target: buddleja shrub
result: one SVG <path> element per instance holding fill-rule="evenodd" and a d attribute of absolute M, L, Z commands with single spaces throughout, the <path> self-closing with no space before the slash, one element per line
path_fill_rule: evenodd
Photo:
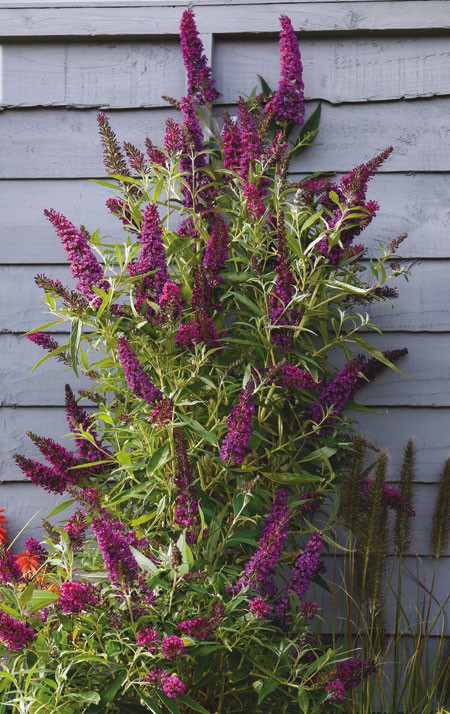
<path fill-rule="evenodd" d="M 344 413 L 355 391 L 392 359 L 370 346 L 359 332 L 374 329 L 363 309 L 368 301 L 396 297 L 385 281 L 402 270 L 390 266 L 399 238 L 371 262 L 370 278 L 359 262 L 364 249 L 353 241 L 375 216 L 376 203 L 366 200 L 367 182 L 388 155 L 390 148 L 337 181 L 315 174 L 295 184 L 288 179 L 289 163 L 311 142 L 317 130 L 319 109 L 304 123 L 302 68 L 297 40 L 288 17 L 281 17 L 281 80 L 275 92 L 262 82 L 262 93 L 239 99 L 236 118 L 212 108 L 218 95 L 199 39 L 191 9 L 184 13 L 181 28 L 182 50 L 188 73 L 188 96 L 172 102 L 181 112 L 180 122 L 168 119 L 163 149 L 147 140 L 147 155 L 126 142 L 123 151 L 106 117 L 100 113 L 99 124 L 113 196 L 106 204 L 124 230 L 115 242 L 77 227 L 54 209 L 45 212 L 62 241 L 77 282 L 74 290 L 42 275 L 37 278 L 56 324 L 71 323 L 69 344 L 59 346 L 49 334 L 36 330 L 28 336 L 51 354 L 94 382 L 80 394 L 96 406 L 86 411 L 70 387 L 66 388 L 67 418 L 76 443 L 75 453 L 43 436 L 29 435 L 48 463 L 15 456 L 22 470 L 35 485 L 68 497 L 57 511 L 74 502 L 76 510 L 61 528 L 47 523 L 47 548 L 31 539 L 27 543 L 29 568 L 23 573 L 9 551 L 2 550 L 0 637 L 8 654 L 3 663 L 4 686 L 10 686 L 13 712 L 154 712 L 319 712 L 343 706 L 344 694 L 374 669 L 374 662 L 365 662 L 317 634 L 322 618 L 310 590 L 323 585 L 321 557 L 334 542 L 335 502 L 344 457 L 351 451 L 351 423 Z M 338 371 L 331 360 L 346 357 Z"/>

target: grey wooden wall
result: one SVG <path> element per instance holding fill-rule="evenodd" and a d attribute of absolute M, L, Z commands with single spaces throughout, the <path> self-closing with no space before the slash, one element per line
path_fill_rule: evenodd
<path fill-rule="evenodd" d="M 118 230 L 104 208 L 105 191 L 87 180 L 104 175 L 101 152 L 96 136 L 96 114 L 99 107 L 107 109 L 118 135 L 142 146 L 146 134 L 158 142 L 168 111 L 159 95 L 181 96 L 184 91 L 184 72 L 177 36 L 181 12 L 188 6 L 195 7 L 198 24 L 210 56 L 224 104 L 253 88 L 257 71 L 275 86 L 278 74 L 277 19 L 282 12 L 290 15 L 301 40 L 309 112 L 321 100 L 324 106 L 318 146 L 304 153 L 293 169 L 297 174 L 320 170 L 344 172 L 392 143 L 395 152 L 372 183 L 370 195 L 381 203 L 381 213 L 365 235 L 371 247 L 404 231 L 410 233 L 402 254 L 414 261 L 411 281 L 399 285 L 402 294 L 393 311 L 385 305 L 372 311 L 386 333 L 374 340 L 383 349 L 407 346 L 410 352 L 402 364 L 410 379 L 393 372 L 385 374 L 360 395 L 365 404 L 377 407 L 383 415 L 363 415 L 363 426 L 370 438 L 391 451 L 391 480 L 396 480 L 402 447 L 410 436 L 416 436 L 418 451 L 415 545 L 429 571 L 429 525 L 440 470 L 450 453 L 450 210 L 447 185 L 450 168 L 450 3 L 446 0 L 393 0 L 281 2 L 266 0 L 205 0 L 198 2 L 154 0 L 0 0 L 2 111 L 0 115 L 1 336 L 1 413 L 0 506 L 5 506 L 14 534 L 40 508 L 43 516 L 54 501 L 26 482 L 10 458 L 15 450 L 32 454 L 24 434 L 27 429 L 61 438 L 67 431 L 62 405 L 65 374 L 55 375 L 49 362 L 31 377 L 27 374 L 42 352 L 20 334 L 44 321 L 32 276 L 42 272 L 64 279 L 68 272 L 63 251 L 41 210 L 52 206 L 91 229 Z M 448 557 L 440 562 L 439 594 L 448 591 Z M 39 529 L 39 515 L 27 531 Z"/>

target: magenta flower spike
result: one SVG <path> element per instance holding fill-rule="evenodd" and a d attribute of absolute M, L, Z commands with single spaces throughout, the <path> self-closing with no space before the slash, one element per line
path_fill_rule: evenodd
<path fill-rule="evenodd" d="M 0 638 L 8 647 L 12 651 L 16 651 L 22 649 L 30 644 L 31 641 L 35 639 L 36 635 L 33 629 L 23 623 L 19 620 L 3 612 L 0 612 Z"/>
<path fill-rule="evenodd" d="M 97 295 L 93 289 L 94 285 L 106 291 L 110 288 L 109 282 L 105 280 L 103 270 L 91 249 L 85 234 L 79 230 L 61 214 L 52 209 L 43 212 L 55 228 L 71 263 L 71 276 L 78 279 L 76 287 L 88 300 L 93 302 L 94 307 L 98 307 L 102 302 L 102 298 Z"/>
<path fill-rule="evenodd" d="M 180 31 L 181 49 L 188 78 L 188 94 L 193 97 L 198 104 L 210 104 L 218 98 L 220 94 L 214 87 L 215 82 L 213 78 L 211 69 L 208 65 L 206 56 L 204 53 L 204 48 L 197 29 L 194 13 L 192 9 L 188 9 L 183 13 L 180 26 Z"/>
<path fill-rule="evenodd" d="M 125 337 L 122 337 L 117 340 L 118 353 L 119 361 L 124 372 L 127 384 L 132 393 L 137 397 L 144 400 L 151 406 L 163 398 L 162 392 L 151 383 L 144 369 L 141 365 L 135 353 L 134 353 Z"/>
<path fill-rule="evenodd" d="M 249 452 L 249 442 L 252 435 L 252 428 L 254 413 L 253 381 L 250 379 L 245 388 L 241 391 L 238 402 L 232 409 L 230 415 L 227 420 L 228 432 L 224 438 L 220 450 L 220 458 L 231 465 L 235 466 L 241 464 L 246 456 Z"/>
<path fill-rule="evenodd" d="M 298 41 L 290 19 L 283 14 L 280 18 L 281 29 L 280 36 L 280 53 L 281 75 L 276 95 L 266 106 L 266 112 L 270 113 L 278 121 L 286 121 L 293 122 L 301 126 L 303 125 L 305 109 L 304 96 L 303 69 Z"/>

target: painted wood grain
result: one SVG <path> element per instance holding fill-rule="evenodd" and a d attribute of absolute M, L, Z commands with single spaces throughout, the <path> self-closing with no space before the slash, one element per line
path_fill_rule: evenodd
<path fill-rule="evenodd" d="M 65 262 L 65 253 L 55 232 L 43 215 L 43 208 L 54 207 L 75 223 L 83 223 L 90 230 L 99 229 L 100 234 L 121 237 L 122 231 L 119 223 L 105 207 L 105 200 L 112 194 L 111 190 L 84 179 L 63 179 L 59 180 L 4 180 L 1 185 L 0 198 L 0 234 L 4 237 L 0 259 L 1 263 L 48 264 Z M 381 241 L 387 244 L 397 235 L 404 231 L 408 231 L 408 238 L 401 246 L 401 254 L 407 258 L 416 257 L 437 258 L 450 257 L 450 213 L 448 205 L 448 189 L 449 179 L 446 174 L 394 174 L 380 174 L 373 178 L 369 186 L 368 196 L 380 202 L 380 210 L 376 218 L 361 236 L 361 241 L 371 249 Z M 299 180 L 301 174 L 291 176 L 293 180 Z"/>
<path fill-rule="evenodd" d="M 450 99 L 440 97 L 426 101 L 390 102 L 334 106 L 327 105 L 324 109 L 320 132 L 317 141 L 326 145 L 310 148 L 293 161 L 291 171 L 345 171 L 371 157 L 390 144 L 395 145 L 395 151 L 385 164 L 385 171 L 450 171 L 450 135 L 446 120 Z M 102 157 L 96 134 L 95 110 L 34 109 L 6 110 L 0 114 L 0 131 L 3 138 L 4 153 L 0 173 L 0 178 L 69 178 L 97 176 L 102 173 Z M 143 109 L 132 111 L 117 110 L 110 113 L 112 125 L 118 136 L 142 147 L 146 136 L 150 134 L 154 142 L 161 142 L 165 119 L 173 114 L 173 110 Z M 308 105 L 308 115 L 314 106 Z"/>
<path fill-rule="evenodd" d="M 0 482 L 7 481 L 26 481 L 26 478 L 13 459 L 14 453 L 19 453 L 29 458 L 42 459 L 38 451 L 26 434 L 27 431 L 31 431 L 39 435 L 51 437 L 69 449 L 74 448 L 73 438 L 69 436 L 70 428 L 67 421 L 65 411 L 62 407 L 53 409 L 39 407 L 20 409 L 1 407 L 0 412 Z"/>
<path fill-rule="evenodd" d="M 436 638 L 443 632 L 450 635 L 450 625 L 448 619 L 442 615 L 442 606 L 448 611 L 448 571 L 450 560 L 447 556 L 436 563 L 433 558 L 420 559 L 411 556 L 405 558 L 402 579 L 402 602 L 404 606 L 404 615 L 412 627 L 412 632 L 415 632 L 414 626 L 417 621 L 417 602 L 419 590 L 419 610 L 426 597 L 426 592 L 424 588 L 430 589 L 433 581 L 433 575 L 436 568 L 435 586 L 434 591 L 435 599 L 430 606 L 430 623 L 439 617 L 433 629 L 433 634 Z M 317 601 L 322 608 L 328 627 L 333 623 L 336 631 L 344 632 L 348 631 L 348 620 L 342 616 L 345 611 L 345 592 L 343 583 L 348 582 L 348 578 L 344 578 L 344 558 L 340 556 L 325 556 L 323 560 L 327 569 L 325 576 L 327 582 L 332 583 L 333 576 L 337 585 L 333 598 L 321 588 L 313 585 L 308 592 L 308 598 Z M 385 611 L 385 631 L 391 633 L 395 631 L 395 601 L 394 596 L 388 596 Z M 392 573 L 394 585 L 398 569 L 392 559 L 388 563 L 388 573 Z M 388 659 L 392 660 L 393 652 Z M 420 584 L 418 588 L 417 579 Z"/>
<path fill-rule="evenodd" d="M 199 30 L 205 32 L 243 34 L 262 32 L 279 32 L 279 14 L 289 14 L 296 29 L 303 32 L 322 32 L 380 30 L 426 30 L 448 28 L 450 24 L 450 6 L 443 0 L 415 0 L 413 12 L 405 12 L 404 3 L 400 0 L 387 1 L 343 2 L 306 2 L 194 3 Z M 133 12 L 129 12 L 129 5 L 100 7 L 81 5 L 83 13 L 76 7 L 53 6 L 46 3 L 44 7 L 37 8 L 33 5 L 8 7 L 0 6 L 0 36 L 10 37 L 89 36 L 127 35 L 178 36 L 180 17 L 188 3 L 179 4 L 171 2 L 166 4 L 149 4 L 133 6 Z"/>
<path fill-rule="evenodd" d="M 5 509 L 5 514 L 9 521 L 7 528 L 8 537 L 11 542 L 24 527 L 24 532 L 19 536 L 12 549 L 15 554 L 25 550 L 25 542 L 29 536 L 41 541 L 45 534 L 42 527 L 42 518 L 46 518 L 51 511 L 58 505 L 69 500 L 66 494 L 62 496 L 47 493 L 29 483 L 16 483 L 0 483 L 0 498 L 1 504 Z M 62 525 L 75 510 L 74 506 L 70 506 L 61 513 L 49 519 L 54 525 Z"/>
<path fill-rule="evenodd" d="M 387 350 L 403 347 L 408 348 L 409 352 L 397 365 L 408 377 L 391 370 L 386 370 L 369 385 L 360 390 L 355 397 L 362 404 L 374 406 L 406 406 L 410 407 L 425 406 L 450 406 L 450 364 L 448 357 L 450 346 L 450 334 L 446 333 L 401 333 L 403 334 L 387 333 L 383 335 L 372 335 L 369 340 L 380 349 Z M 361 351 L 357 347 L 354 351 Z"/>
<path fill-rule="evenodd" d="M 0 338 L 0 352 L 2 356 L 0 367 L 1 400 L 3 405 L 28 405 L 32 406 L 49 405 L 59 406 L 64 404 L 64 385 L 69 382 L 74 389 L 85 388 L 89 385 L 89 380 L 78 380 L 71 370 L 62 364 L 51 359 L 46 361 L 30 376 L 30 372 L 45 353 L 41 348 L 29 342 L 24 336 L 3 334 Z M 58 342 L 63 345 L 67 335 L 56 336 Z"/>
<path fill-rule="evenodd" d="M 360 424 L 359 431 L 370 441 L 380 448 L 388 451 L 389 460 L 388 481 L 398 481 L 402 461 L 403 449 L 410 437 L 414 438 L 417 450 L 416 469 L 416 483 L 432 483 L 438 481 L 444 463 L 450 456 L 450 447 L 448 436 L 450 417 L 450 409 L 388 407 L 388 409 L 378 409 L 376 413 L 358 412 L 350 413 Z M 71 442 L 70 437 L 63 438 L 69 431 L 63 407 L 46 408 L 42 406 L 13 408 L 4 406 L 0 410 L 0 480 L 20 480 L 21 473 L 12 462 L 12 454 L 16 451 L 30 456 L 36 451 L 26 435 L 27 430 L 50 436 L 67 444 Z M 82 402 L 88 409 L 89 402 Z M 76 379 L 71 383 L 76 387 Z"/>
<path fill-rule="evenodd" d="M 450 282 L 448 278 L 450 267 L 450 260 L 438 261 L 415 261 L 411 268 L 411 275 L 408 281 L 404 278 L 391 279 L 389 285 L 398 287 L 399 296 L 396 300 L 384 302 L 377 301 L 365 306 L 355 306 L 355 311 L 364 314 L 368 312 L 376 325 L 388 332 L 420 331 L 435 332 L 450 332 Z M 34 278 L 36 274 L 44 272 L 51 278 L 59 278 L 63 284 L 73 288 L 76 281 L 71 279 L 68 266 L 15 266 L 0 266 L 0 331 L 11 332 L 23 332 L 51 320 L 52 316 L 46 312 L 41 302 L 43 298 L 42 290 L 35 285 Z M 67 331 L 68 322 L 61 327 L 56 325 L 49 331 Z"/>
<path fill-rule="evenodd" d="M 373 406 L 427 406 L 450 407 L 450 364 L 448 357 L 450 346 L 450 333 L 387 333 L 383 335 L 374 335 L 369 338 L 378 348 L 383 350 L 404 347 L 409 348 L 409 354 L 402 359 L 400 367 L 408 376 L 387 370 L 372 383 L 359 391 L 356 396 L 357 400 L 366 405 Z M 3 334 L 0 338 L 0 348 L 3 358 L 0 367 L 0 381 L 3 390 L 2 399 L 4 405 L 47 406 L 58 406 L 63 404 L 63 389 L 66 381 L 73 379 L 75 388 L 78 384 L 69 370 L 55 376 L 53 360 L 47 360 L 36 372 L 29 376 L 29 372 L 42 356 L 42 350 L 19 335 Z M 339 351 L 334 359 L 338 366 L 344 361 Z M 360 351 L 355 345 L 355 351 Z"/>
<path fill-rule="evenodd" d="M 305 95 L 308 99 L 323 99 L 332 103 L 377 101 L 381 100 L 446 95 L 450 94 L 450 46 L 446 37 L 377 37 L 370 38 L 332 37 L 315 40 L 306 38 L 300 41 L 304 71 Z M 217 85 L 223 95 L 222 101 L 233 102 L 239 94 L 248 95 L 257 83 L 255 71 L 262 75 L 272 88 L 276 88 L 279 76 L 279 51 L 276 39 L 255 39 L 248 38 L 236 40 L 221 39 L 215 42 L 214 60 L 213 64 Z"/>
<path fill-rule="evenodd" d="M 170 41 L 139 42 L 120 40 L 112 42 L 68 43 L 58 41 L 50 43 L 9 43 L 3 47 L 3 105 L 79 105 L 112 107 L 166 106 L 161 94 L 178 97 L 185 94 L 184 67 L 178 42 Z"/>
<path fill-rule="evenodd" d="M 66 254 L 55 231 L 43 214 L 44 208 L 54 208 L 62 213 L 76 225 L 84 224 L 91 232 L 98 228 L 100 235 L 112 236 L 122 233 L 118 219 L 110 214 L 104 203 L 113 194 L 111 190 L 87 180 L 53 180 L 5 181 L 1 182 L 0 201 L 0 233 L 3 237 L 1 256 L 1 263 L 29 263 L 41 265 L 66 262 Z"/>
<path fill-rule="evenodd" d="M 122 107 L 165 106 L 162 94 L 177 97 L 184 95 L 184 67 L 178 42 L 118 40 L 112 42 L 80 43 L 7 43 L 3 49 L 3 86 L 2 105 L 7 106 L 37 106 L 52 105 Z M 376 101 L 390 99 L 412 98 L 450 94 L 450 48 L 446 37 L 388 38 L 331 38 L 316 40 L 306 38 L 301 42 L 306 98 L 322 99 L 332 103 Z M 278 82 L 279 68 L 278 40 L 274 38 L 263 40 L 243 39 L 239 41 L 222 39 L 214 44 L 213 64 L 217 87 L 223 95 L 221 102 L 233 102 L 239 94 L 249 94 L 257 82 L 256 71 L 274 88 Z"/>
<path fill-rule="evenodd" d="M 439 481 L 443 466 L 450 455 L 450 444 L 448 436 L 450 421 L 450 411 L 446 409 L 390 407 L 386 409 L 380 409 L 373 413 L 356 412 L 351 414 L 359 423 L 358 431 L 364 435 L 369 441 L 379 448 L 387 451 L 389 458 L 388 480 L 398 481 L 403 459 L 403 451 L 409 438 L 413 438 L 416 448 L 416 461 L 415 478 L 416 482 L 426 482 L 431 483 Z"/>

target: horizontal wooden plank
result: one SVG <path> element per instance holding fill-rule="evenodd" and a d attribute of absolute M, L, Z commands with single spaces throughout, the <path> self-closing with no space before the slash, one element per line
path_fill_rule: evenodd
<path fill-rule="evenodd" d="M 332 2 L 303 2 L 199 3 L 135 4 L 131 13 L 129 5 L 100 7 L 82 5 L 83 13 L 76 6 L 45 6 L 37 9 L 34 5 L 8 7 L 0 6 L 0 37 L 90 36 L 127 35 L 178 35 L 180 18 L 186 6 L 194 6 L 199 29 L 203 32 L 242 34 L 279 31 L 279 14 L 289 14 L 296 29 L 303 32 L 323 32 L 377 30 L 426 30 L 448 28 L 450 24 L 450 8 L 444 0 L 416 0 L 413 11 L 407 12 L 403 0 L 355 2 Z"/>
<path fill-rule="evenodd" d="M 1 101 L 3 106 L 65 106 L 139 107 L 166 106 L 160 95 L 183 96 L 185 89 L 185 73 L 178 41 L 119 41 L 113 42 L 79 43 L 7 43 L 3 49 L 3 92 Z M 310 99 L 322 99 L 332 103 L 360 102 L 442 95 L 450 95 L 450 51 L 445 37 L 395 38 L 388 36 L 381 38 L 358 38 L 346 37 L 315 40 L 304 38 L 301 43 L 306 97 Z M 249 94 L 256 82 L 255 69 L 275 88 L 279 74 L 278 43 L 275 37 L 270 39 L 220 40 L 214 44 L 214 74 L 224 102 L 233 102 L 239 94 Z"/>
<path fill-rule="evenodd" d="M 32 0 L 32 2 L 24 0 L 0 0 L 0 8 L 64 8 L 68 7 L 72 8 L 77 7 L 106 7 L 110 8 L 119 7 L 125 7 L 130 8 L 151 6 L 152 7 L 192 7 L 194 10 L 201 6 L 209 6 L 214 7 L 218 6 L 243 5 L 252 5 L 278 4 L 271 0 L 156 0 Z M 355 0 L 309 0 L 309 3 L 328 3 L 355 2 Z M 280 4 L 287 5 L 297 3 L 299 0 L 285 0 Z M 407 0 L 410 2 L 420 2 L 424 0 Z M 356 2 L 367 2 L 367 0 L 356 0 Z M 376 2 L 381 2 L 385 0 L 372 0 Z"/>
<path fill-rule="evenodd" d="M 425 588 L 431 589 L 434 574 L 435 577 L 433 592 L 434 596 L 430 609 L 429 625 L 439 617 L 432 631 L 433 637 L 438 637 L 443 632 L 450 635 L 450 627 L 448 599 L 448 570 L 450 561 L 448 557 L 440 558 L 437 563 L 434 558 L 420 558 L 409 556 L 404 559 L 402 573 L 402 595 L 403 611 L 406 618 L 404 626 L 409 622 L 411 633 L 416 633 L 415 625 L 418 620 L 417 612 L 428 598 Z M 335 557 L 324 555 L 323 560 L 327 570 L 324 576 L 326 581 L 331 584 L 335 581 L 334 595 L 330 595 L 318 586 L 313 585 L 307 594 L 308 599 L 317 601 L 322 608 L 322 613 L 326 621 L 325 632 L 333 625 L 334 632 L 348 632 L 348 620 L 345 616 L 345 591 L 348 586 L 348 577 L 344 565 L 344 557 L 340 556 Z M 393 633 L 395 629 L 396 601 L 393 594 L 388 594 L 384 620 L 386 633 Z M 395 588 L 398 570 L 398 561 L 388 558 L 387 574 Z M 388 666 L 393 661 L 392 650 L 388 660 Z M 447 616 L 443 618 L 442 607 Z"/>
<path fill-rule="evenodd" d="M 43 349 L 31 343 L 23 336 L 3 334 L 0 338 L 0 348 L 3 358 L 0 367 L 0 383 L 2 387 L 2 405 L 29 405 L 33 406 L 48 405 L 64 405 L 64 385 L 69 381 L 74 389 L 83 388 L 90 384 L 89 380 L 82 380 L 78 381 L 71 370 L 53 359 L 46 360 L 31 376 L 30 372 L 38 361 L 45 355 Z M 63 337 L 58 340 L 63 344 Z"/>
<path fill-rule="evenodd" d="M 418 408 L 414 409 L 389 407 L 376 413 L 356 412 L 351 414 L 361 426 L 357 429 L 372 443 L 388 452 L 389 459 L 388 480 L 398 481 L 403 455 L 403 449 L 410 437 L 414 438 L 417 450 L 416 469 L 416 483 L 431 483 L 438 482 L 443 465 L 450 454 L 448 427 L 450 416 L 450 409 Z M 12 461 L 12 454 L 17 451 L 31 457 L 36 451 L 26 435 L 27 430 L 51 437 L 70 447 L 71 442 L 63 407 L 48 408 L 39 406 L 36 407 L 2 407 L 0 411 L 0 480 L 21 480 L 21 472 Z M 72 386 L 76 389 L 76 379 L 71 379 Z"/>
<path fill-rule="evenodd" d="M 105 200 L 112 194 L 111 190 L 82 179 L 63 179 L 57 180 L 2 181 L 0 196 L 0 233 L 8 237 L 3 243 L 0 259 L 3 264 L 15 263 L 46 264 L 65 262 L 65 253 L 55 232 L 43 215 L 43 207 L 55 207 L 75 223 L 83 223 L 91 231 L 98 228 L 100 233 L 120 237 L 123 233 L 121 226 L 105 207 Z M 380 202 L 380 210 L 376 218 L 360 237 L 370 250 L 377 247 L 379 240 L 388 243 L 397 235 L 404 231 L 408 231 L 408 239 L 403 243 L 399 252 L 406 257 L 450 257 L 450 242 L 448 238 L 450 227 L 450 216 L 447 205 L 448 177 L 444 174 L 379 174 L 371 180 L 368 196 Z M 299 174 L 293 176 L 294 181 L 302 178 Z"/>
<path fill-rule="evenodd" d="M 450 282 L 448 278 L 450 262 L 446 261 L 425 261 L 415 263 L 411 269 L 411 276 L 407 282 L 403 277 L 391 280 L 389 284 L 398 288 L 399 296 L 396 300 L 385 302 L 375 302 L 369 305 L 355 308 L 364 314 L 367 310 L 376 324 L 385 331 L 439 332 L 444 331 L 450 332 L 450 313 L 446 306 L 450 304 Z M 24 332 L 53 318 L 44 311 L 41 302 L 43 296 L 42 291 L 34 284 L 34 275 L 44 272 L 51 278 L 58 278 L 66 285 L 73 287 L 75 282 L 70 276 L 68 266 L 27 266 L 0 266 L 0 331 L 13 332 Z M 61 331 L 60 326 L 55 326 L 52 331 Z M 62 329 L 67 330 L 67 323 Z"/>
<path fill-rule="evenodd" d="M 25 549 L 25 542 L 30 536 L 42 541 L 45 535 L 42 525 L 42 518 L 46 518 L 56 505 L 68 500 L 67 495 L 60 496 L 46 493 L 43 489 L 37 488 L 32 483 L 0 483 L 0 506 L 5 509 L 4 515 L 8 518 L 7 535 L 10 542 L 24 529 L 12 547 L 13 553 L 19 553 Z M 49 520 L 55 525 L 62 524 L 68 519 L 75 509 L 73 505 Z"/>
<path fill-rule="evenodd" d="M 74 448 L 73 439 L 68 435 L 70 428 L 66 419 L 65 410 L 61 408 L 13 408 L 1 407 L 0 412 L 1 431 L 0 436 L 0 481 L 26 481 L 26 478 L 13 459 L 14 453 L 19 453 L 30 458 L 41 459 L 39 452 L 25 433 L 31 431 L 40 435 L 51 437 L 70 449 Z M 75 380 L 69 380 L 74 384 Z"/>
<path fill-rule="evenodd" d="M 450 347 L 450 333 L 413 334 L 409 333 L 388 333 L 383 335 L 373 335 L 370 339 L 378 348 L 383 350 L 405 347 L 409 348 L 409 354 L 401 360 L 401 368 L 408 376 L 387 370 L 371 384 L 361 389 L 356 398 L 363 404 L 374 406 L 425 406 L 450 407 L 450 363 L 448 359 L 448 351 Z M 63 404 L 63 390 L 66 380 L 73 379 L 70 370 L 55 376 L 55 363 L 49 359 L 29 377 L 30 370 L 42 356 L 42 349 L 32 344 L 25 338 L 17 335 L 3 334 L 0 338 L 0 346 L 3 356 L 0 368 L 0 381 L 3 385 L 2 404 L 11 405 L 39 406 L 43 405 L 58 406 Z M 336 364 L 340 364 L 341 358 L 340 352 L 336 357 Z"/>
<path fill-rule="evenodd" d="M 413 263 L 411 267 L 411 275 L 407 281 L 403 278 L 392 279 L 388 284 L 397 287 L 399 294 L 397 299 L 387 302 L 374 302 L 365 308 L 373 319 L 374 323 L 385 331 L 410 331 L 417 332 L 426 331 L 431 332 L 450 331 L 450 314 L 447 307 L 450 303 L 450 282 L 448 278 L 450 263 L 446 261 L 418 261 Z"/>
<path fill-rule="evenodd" d="M 98 228 L 101 235 L 111 235 L 122 234 L 121 225 L 117 218 L 111 215 L 104 202 L 114 194 L 111 190 L 87 180 L 31 180 L 29 181 L 5 181 L 1 183 L 0 202 L 0 233 L 8 239 L 3 241 L 1 258 L 3 263 L 28 263 L 41 265 L 66 262 L 66 254 L 59 238 L 43 212 L 45 208 L 53 208 L 60 211 L 76 225 L 84 224 L 91 232 Z M 21 208 L 26 205 L 26 211 Z"/>
<path fill-rule="evenodd" d="M 446 120 L 450 99 L 439 97 L 431 101 L 413 100 L 405 102 L 325 106 L 318 141 L 324 145 L 310 148 L 295 160 L 291 167 L 293 171 L 345 171 L 373 156 L 391 143 L 396 149 L 385 165 L 385 171 L 450 171 L 450 138 L 447 131 Z M 0 131 L 3 138 L 4 154 L 0 172 L 0 178 L 69 178 L 97 176 L 102 173 L 102 153 L 96 134 L 95 110 L 32 109 L 4 110 L 0 115 Z M 173 110 L 143 109 L 132 111 L 110 111 L 111 122 L 118 136 L 142 147 L 146 136 L 150 133 L 154 142 L 161 142 L 166 118 L 173 115 Z M 308 114 L 314 108 L 309 105 Z"/>
<path fill-rule="evenodd" d="M 35 105 L 59 105 L 135 107 L 144 106 L 167 106 L 161 95 L 180 97 L 185 93 L 185 72 L 178 41 L 138 41 L 117 41 L 119 42 L 73 43 L 11 43 L 3 46 L 3 80 L 2 105 L 30 106 Z"/>
<path fill-rule="evenodd" d="M 358 431 L 366 437 L 369 442 L 382 449 L 387 451 L 389 459 L 388 479 L 394 481 L 398 480 L 403 460 L 403 450 L 408 440 L 413 437 L 416 448 L 416 454 L 415 481 L 427 483 L 438 482 L 445 461 L 450 457 L 450 442 L 449 435 L 450 411 L 446 409 L 390 407 L 386 409 L 380 409 L 376 413 L 360 412 L 351 413 L 359 424 Z"/>
<path fill-rule="evenodd" d="M 376 406 L 427 406 L 446 407 L 450 406 L 450 364 L 448 357 L 450 346 L 450 334 L 446 333 L 415 334 L 411 333 L 387 333 L 383 335 L 373 335 L 368 338 L 378 348 L 384 350 L 407 347 L 410 353 L 403 358 L 398 366 L 408 377 L 391 370 L 386 370 L 369 385 L 360 390 L 355 397 L 361 404 Z"/>
<path fill-rule="evenodd" d="M 377 101 L 382 100 L 431 96 L 450 94 L 450 47 L 446 37 L 393 37 L 371 38 L 330 38 L 315 40 L 306 38 L 301 41 L 301 48 L 304 70 L 305 94 L 308 99 L 323 99 L 332 103 Z M 256 84 L 255 67 L 273 89 L 277 86 L 279 74 L 278 44 L 275 39 L 247 39 L 219 40 L 214 45 L 214 73 L 224 101 L 233 102 L 238 94 L 248 95 Z"/>

